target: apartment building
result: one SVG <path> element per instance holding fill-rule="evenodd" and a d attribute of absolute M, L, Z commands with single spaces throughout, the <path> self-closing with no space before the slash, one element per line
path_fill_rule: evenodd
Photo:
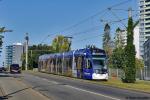
<path fill-rule="evenodd" d="M 22 64 L 21 57 L 23 53 L 23 45 L 20 43 L 15 43 L 12 45 L 6 46 L 5 59 L 5 65 L 6 67 L 11 65 L 12 64 L 19 64 L 21 67 Z"/>

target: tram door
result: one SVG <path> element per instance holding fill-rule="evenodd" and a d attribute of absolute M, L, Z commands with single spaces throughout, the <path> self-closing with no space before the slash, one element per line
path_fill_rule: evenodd
<path fill-rule="evenodd" d="M 83 76 L 83 63 L 84 59 L 81 55 L 80 57 L 77 57 L 75 58 L 76 62 L 77 74 L 77 76 L 78 78 L 82 78 Z"/>

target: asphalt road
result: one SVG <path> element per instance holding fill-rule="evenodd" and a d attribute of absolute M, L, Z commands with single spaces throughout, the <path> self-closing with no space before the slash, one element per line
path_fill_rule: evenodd
<path fill-rule="evenodd" d="M 6 100 L 4 99 L 9 100 L 49 100 L 49 99 L 33 89 L 27 85 L 25 84 L 21 81 L 20 82 L 20 77 L 23 77 L 20 75 L 16 75 L 6 74 L 0 73 L 0 100 Z"/>
<path fill-rule="evenodd" d="M 142 93 L 133 91 L 116 88 L 102 85 L 98 84 L 88 83 L 86 81 L 69 78 L 65 77 L 48 74 L 43 73 L 39 73 L 25 72 L 27 73 L 23 73 L 21 78 L 20 79 L 26 84 L 42 94 L 48 98 L 52 100 L 150 100 L 150 94 L 146 93 Z"/>

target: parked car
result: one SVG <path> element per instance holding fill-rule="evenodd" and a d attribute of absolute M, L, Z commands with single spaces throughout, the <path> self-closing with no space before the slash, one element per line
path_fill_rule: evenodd
<path fill-rule="evenodd" d="M 10 67 L 10 73 L 14 74 L 17 73 L 15 74 L 19 73 L 17 74 L 21 73 L 21 66 L 20 68 L 19 64 L 11 64 Z"/>

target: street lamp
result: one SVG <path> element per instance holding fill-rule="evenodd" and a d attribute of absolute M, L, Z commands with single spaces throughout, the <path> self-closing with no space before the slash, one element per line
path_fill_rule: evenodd
<path fill-rule="evenodd" d="M 29 40 L 28 33 L 26 33 L 26 38 L 25 36 L 26 44 L 25 42 L 26 46 L 26 59 L 25 70 L 28 70 L 28 44 Z"/>

